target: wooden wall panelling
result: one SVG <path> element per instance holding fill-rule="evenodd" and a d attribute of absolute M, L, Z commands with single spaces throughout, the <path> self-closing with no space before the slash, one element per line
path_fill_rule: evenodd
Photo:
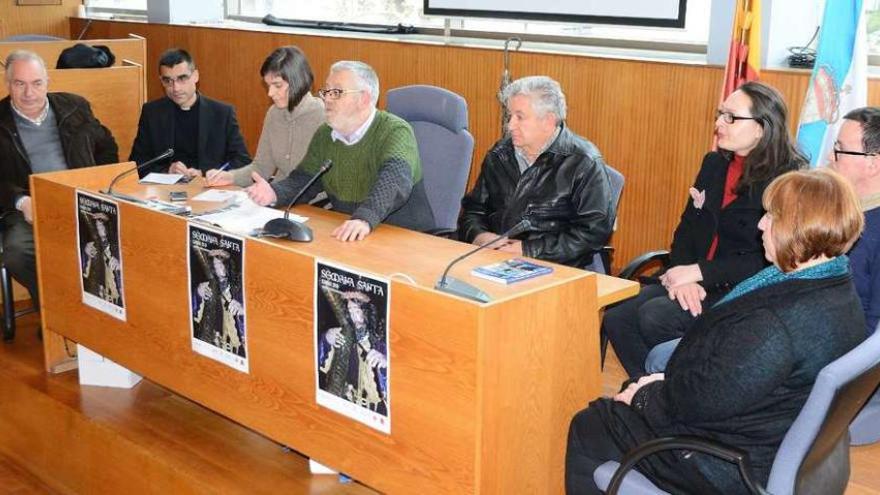
<path fill-rule="evenodd" d="M 64 38 L 69 36 L 70 30 L 67 17 L 76 15 L 77 6 L 82 4 L 82 0 L 62 0 L 61 5 L 45 6 L 17 6 L 14 0 L 0 1 L 0 40 L 13 35 L 30 34 L 38 34 L 51 35 Z"/>
<path fill-rule="evenodd" d="M 559 80 L 567 96 L 569 127 L 597 145 L 608 162 L 624 174 L 627 179 L 620 205 L 618 229 L 611 242 L 615 249 L 614 266 L 619 269 L 631 258 L 649 249 L 667 248 L 703 155 L 711 148 L 714 116 L 724 69 L 720 67 L 555 54 L 517 52 L 511 56 L 511 71 L 513 78 L 543 73 Z M 253 152 L 268 103 L 258 73 L 260 63 L 273 48 L 286 44 L 297 44 L 307 53 L 316 76 L 315 90 L 321 86 L 331 63 L 340 59 L 361 59 L 376 67 L 383 90 L 406 84 L 435 84 L 459 93 L 468 100 L 470 127 L 476 141 L 470 185 L 475 181 L 484 154 L 500 136 L 500 109 L 495 98 L 502 70 L 501 50 L 321 36 L 292 35 L 189 26 L 174 26 L 105 21 L 95 21 L 90 29 L 90 36 L 112 38 L 133 32 L 147 37 L 149 62 L 155 60 L 164 48 L 178 44 L 185 46 L 201 61 L 202 87 L 206 94 L 228 101 L 236 106 L 243 133 Z M 789 105 L 792 130 L 798 117 L 809 76 L 807 71 L 763 71 L 763 80 L 779 88 Z M 148 62 L 149 95 L 157 98 L 161 93 L 153 64 Z M 869 89 L 870 103 L 880 104 L 880 83 L 872 79 Z M 71 19 L 71 32 L 79 32 L 82 20 Z"/>

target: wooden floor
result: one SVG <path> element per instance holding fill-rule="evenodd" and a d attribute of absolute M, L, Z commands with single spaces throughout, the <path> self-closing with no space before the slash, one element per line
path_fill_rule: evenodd
<path fill-rule="evenodd" d="M 280 493 L 317 495 L 344 494 L 358 495 L 375 492 L 354 482 L 342 483 L 336 475 L 310 475 L 306 458 L 252 432 L 162 388 L 145 381 L 134 389 L 134 393 L 96 387 L 79 387 L 75 372 L 49 377 L 42 374 L 41 347 L 35 335 L 38 318 L 33 314 L 20 320 L 16 342 L 0 346 L 0 392 L 14 376 L 71 408 L 76 408 L 107 430 L 118 430 L 128 441 L 146 445 L 178 465 L 181 470 L 191 469 L 215 481 L 194 492 L 215 493 L 220 487 L 224 493 Z M 9 445 L 0 443 L 0 494 L 50 494 L 71 492 L 55 480 L 43 478 L 27 469 L 28 462 L 9 456 Z M 867 447 L 856 447 L 851 450 L 852 472 L 847 494 L 863 495 L 880 493 L 880 444 Z M 625 375 L 612 351 L 609 355 L 603 377 L 603 391 L 609 395 L 614 394 Z M 0 429 L 11 427 L 0 419 Z M 141 487 L 136 492 L 149 491 L 149 487 Z M 0 442 L 7 435 L 0 430 Z M 7 406 L 0 404 L 0 413 Z"/>
<path fill-rule="evenodd" d="M 0 494 L 7 495 L 53 494 L 56 493 L 43 483 L 6 456 L 0 456 Z"/>
<path fill-rule="evenodd" d="M 76 371 L 48 377 L 42 370 L 42 346 L 36 337 L 37 315 L 30 315 L 19 320 L 17 336 L 13 343 L 0 344 L 0 438 L 0 494 L 61 493 L 119 493 L 119 489 L 103 488 L 126 483 L 127 493 L 272 493 L 327 495 L 336 494 L 355 495 L 376 493 L 363 485 L 341 479 L 336 475 L 310 475 L 306 458 L 196 404 L 145 380 L 131 390 L 79 386 Z M 64 451 L 31 432 L 44 427 L 59 436 L 73 434 L 56 443 L 87 444 L 81 451 Z M 70 478 L 85 478 L 77 488 L 51 477 L 42 469 L 49 457 L 52 470 L 90 473 Z M 30 407 L 8 399 L 29 397 L 36 403 Z M 66 424 L 49 425 L 33 419 L 43 417 Z M 15 452 L 26 452 L 27 456 L 15 456 Z M 137 451 L 129 457 L 128 450 Z"/>

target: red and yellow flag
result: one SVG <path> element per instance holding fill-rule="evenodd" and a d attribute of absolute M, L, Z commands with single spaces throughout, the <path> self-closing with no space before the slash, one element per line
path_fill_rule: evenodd
<path fill-rule="evenodd" d="M 721 102 L 741 85 L 746 82 L 758 79 L 760 71 L 761 43 L 761 0 L 737 0 L 736 9 L 730 48 L 721 97 Z"/>

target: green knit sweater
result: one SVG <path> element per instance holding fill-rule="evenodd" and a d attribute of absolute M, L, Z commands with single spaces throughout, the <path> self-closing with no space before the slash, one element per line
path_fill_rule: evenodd
<path fill-rule="evenodd" d="M 298 168 L 313 176 L 327 158 L 333 161 L 333 166 L 321 179 L 324 190 L 329 194 L 345 202 L 361 202 L 366 198 L 376 180 L 381 167 L 388 161 L 395 158 L 405 161 L 411 169 L 413 183 L 418 183 L 422 177 L 422 173 L 418 150 L 412 129 L 407 122 L 388 112 L 377 110 L 374 120 L 370 127 L 360 141 L 350 146 L 332 139 L 330 125 L 324 124 L 319 127 L 312 139 L 305 157 Z"/>
<path fill-rule="evenodd" d="M 333 166 L 320 181 L 299 197 L 299 201 L 307 202 L 322 190 L 326 192 L 334 211 L 351 214 L 351 218 L 366 221 L 373 230 L 382 222 L 418 231 L 428 231 L 435 227 L 432 210 L 424 187 L 418 149 L 413 131 L 407 122 L 385 111 L 377 111 L 372 123 L 362 138 L 355 144 L 350 146 L 332 139 L 330 126 L 324 125 L 319 127 L 312 139 L 305 157 L 297 169 L 286 178 L 271 184 L 277 196 L 277 204 L 284 205 L 292 201 L 318 171 L 325 160 L 332 160 Z"/>

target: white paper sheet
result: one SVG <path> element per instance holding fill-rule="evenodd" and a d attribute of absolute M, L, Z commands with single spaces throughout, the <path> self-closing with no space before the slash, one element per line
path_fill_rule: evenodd
<path fill-rule="evenodd" d="M 151 184 L 172 185 L 177 183 L 184 176 L 180 174 L 156 173 L 154 172 L 149 174 L 140 180 L 140 184 Z"/>
<path fill-rule="evenodd" d="M 232 194 L 229 205 L 213 213 L 197 216 L 197 220 L 212 224 L 231 232 L 250 236 L 256 229 L 263 227 L 269 220 L 284 217 L 284 211 L 272 208 L 260 206 L 253 202 L 244 191 L 226 191 Z M 294 221 L 302 223 L 307 222 L 309 218 L 291 213 L 289 218 Z"/>
<path fill-rule="evenodd" d="M 218 202 L 223 202 L 238 198 L 240 197 L 239 191 L 216 189 L 207 189 L 191 199 L 195 201 Z"/>

